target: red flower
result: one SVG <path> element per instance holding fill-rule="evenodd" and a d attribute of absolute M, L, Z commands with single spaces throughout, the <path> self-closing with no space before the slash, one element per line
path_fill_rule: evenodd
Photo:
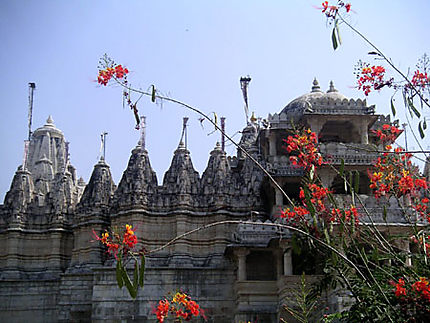
<path fill-rule="evenodd" d="M 396 291 L 395 289 L 395 294 L 397 297 L 406 296 L 406 288 L 403 286 L 405 286 L 405 282 L 404 280 L 400 278 L 398 282 L 398 283 L 395 284 Z"/>
<path fill-rule="evenodd" d="M 358 89 L 363 90 L 366 96 L 372 91 L 372 87 L 375 90 L 380 90 L 383 86 L 392 86 L 392 79 L 388 80 L 384 80 L 386 69 L 382 66 L 372 66 L 367 63 L 360 62 L 358 63 L 360 72 L 357 73 L 358 85 Z"/>
<path fill-rule="evenodd" d="M 350 12 L 351 9 L 351 5 L 352 4 L 349 3 L 345 4 L 345 6 L 346 12 Z"/>
<path fill-rule="evenodd" d="M 412 79 L 411 82 L 414 86 L 422 87 L 423 88 L 430 85 L 430 79 L 425 71 L 425 73 L 422 73 L 418 70 L 416 70 Z"/>
<path fill-rule="evenodd" d="M 160 300 L 155 313 L 159 323 L 163 323 L 165 319 L 168 315 L 170 304 L 168 300 L 164 299 L 165 300 Z"/>

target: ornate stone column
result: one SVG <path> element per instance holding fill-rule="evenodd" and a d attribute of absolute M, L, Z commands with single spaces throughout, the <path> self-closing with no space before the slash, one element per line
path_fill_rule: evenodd
<path fill-rule="evenodd" d="M 275 187 L 275 204 L 276 206 L 280 206 L 283 205 L 283 195 L 282 193 L 279 189 Z"/>
<path fill-rule="evenodd" d="M 368 144 L 368 124 L 366 120 L 361 120 L 360 128 L 361 142 L 363 144 Z"/>
<path fill-rule="evenodd" d="M 245 248 L 238 248 L 240 249 L 236 249 L 234 252 L 238 260 L 238 272 L 237 280 L 240 281 L 246 281 L 247 277 L 246 272 L 246 257 L 249 253 L 249 250 Z"/>
<path fill-rule="evenodd" d="M 281 241 L 280 244 L 281 249 L 282 247 L 283 253 L 283 258 L 284 262 L 283 275 L 293 275 L 292 253 L 292 251 L 291 246 L 289 242 L 290 241 Z"/>

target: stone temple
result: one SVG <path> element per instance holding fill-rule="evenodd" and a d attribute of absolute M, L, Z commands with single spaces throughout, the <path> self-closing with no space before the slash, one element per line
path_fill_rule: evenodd
<path fill-rule="evenodd" d="M 310 255 L 296 255 L 291 246 L 291 233 L 260 224 L 277 222 L 280 208 L 288 203 L 263 172 L 240 150 L 235 157 L 227 156 L 219 144 L 211 151 L 207 167 L 201 176 L 194 170 L 189 151 L 181 143 L 173 154 L 171 165 L 164 175 L 162 185 L 158 185 L 157 176 L 151 167 L 147 152 L 140 143 L 132 150 L 129 162 L 118 185 L 113 182 L 108 164 L 102 158 L 95 166 L 88 184 L 76 177 L 76 170 L 68 160 L 68 147 L 63 134 L 49 117 L 45 125 L 33 131 L 25 164 L 18 167 L 0 212 L 0 322 L 132 322 L 155 322 L 153 309 L 157 302 L 169 293 L 181 289 L 197 300 L 205 310 L 209 322 L 279 322 L 283 305 L 297 285 L 303 272 L 315 279 L 321 269 L 317 258 Z M 366 173 L 376 156 L 361 149 L 377 141 L 372 131 L 391 119 L 375 113 L 375 105 L 368 106 L 366 100 L 345 98 L 332 84 L 323 92 L 315 79 L 311 91 L 295 99 L 279 112 L 268 116 L 264 123 L 252 118 L 243 130 L 240 145 L 262 164 L 292 198 L 297 198 L 303 171 L 290 163 L 283 141 L 293 122 L 309 127 L 318 134 L 322 153 L 329 156 L 333 165 L 339 165 L 343 158 L 346 169 L 360 171 L 360 193 L 367 209 L 381 210 L 369 191 Z M 220 225 L 199 231 L 148 257 L 144 289 L 139 291 L 136 301 L 131 299 L 125 288 L 120 290 L 116 285 L 114 262 L 99 243 L 91 243 L 93 229 L 99 233 L 111 226 L 133 225 L 142 244 L 149 250 L 159 247 L 180 234 L 210 223 L 229 220 L 246 220 L 254 223 Z M 348 203 L 349 195 L 344 194 L 343 181 L 326 165 L 319 173 L 324 184 L 334 189 L 339 203 Z M 339 291 L 327 291 L 323 296 L 325 304 L 334 310 L 344 307 L 349 297 Z M 401 208 L 391 202 L 389 212 L 390 230 L 402 230 Z M 404 250 L 409 248 L 408 241 L 398 241 Z M 383 223 L 382 216 L 375 215 L 375 223 Z"/>

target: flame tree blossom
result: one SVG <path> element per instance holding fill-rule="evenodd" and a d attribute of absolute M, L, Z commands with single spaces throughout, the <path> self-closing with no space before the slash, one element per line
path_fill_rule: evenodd
<path fill-rule="evenodd" d="M 169 301 L 166 297 L 165 299 L 159 301 L 157 306 L 154 311 L 154 313 L 159 323 L 163 323 L 168 317 L 169 313 L 173 316 L 176 322 L 182 322 L 182 320 L 189 321 L 194 317 L 196 318 L 200 316 L 206 321 L 206 317 L 203 310 L 201 308 L 190 296 L 185 293 L 181 292 L 176 292 Z"/>
<path fill-rule="evenodd" d="M 106 246 L 108 254 L 114 256 L 116 263 L 116 277 L 119 288 L 121 288 L 125 285 L 130 295 L 133 299 L 137 297 L 138 286 L 143 287 L 145 264 L 144 249 L 138 251 L 134 250 L 138 244 L 138 240 L 132 227 L 132 225 L 126 224 L 124 231 L 114 230 L 110 233 L 106 231 L 99 236 L 93 229 L 93 235 L 97 241 L 100 241 L 102 245 Z M 131 280 L 126 267 L 129 262 L 134 262 L 133 283 Z M 140 258 L 140 265 L 139 262 L 139 256 Z"/>

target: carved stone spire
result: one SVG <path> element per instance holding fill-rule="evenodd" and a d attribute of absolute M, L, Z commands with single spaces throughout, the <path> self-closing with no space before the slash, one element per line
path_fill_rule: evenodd
<path fill-rule="evenodd" d="M 163 191 L 165 199 L 168 205 L 185 204 L 193 204 L 194 202 L 192 196 L 196 196 L 199 192 L 200 184 L 199 176 L 198 172 L 194 170 L 189 151 L 185 147 L 184 143 L 181 141 L 177 149 L 174 154 L 170 168 L 167 171 L 164 176 L 163 183 Z"/>
<path fill-rule="evenodd" d="M 101 207 L 107 207 L 113 195 L 115 189 L 115 185 L 113 181 L 109 166 L 103 161 L 105 160 L 100 160 L 94 167 L 91 177 L 88 184 L 85 188 L 78 207 L 90 207 L 94 206 Z"/>
<path fill-rule="evenodd" d="M 5 196 L 4 205 L 12 211 L 12 213 L 21 213 L 26 211 L 28 204 L 30 204 L 33 198 L 34 190 L 33 180 L 29 171 L 19 168 L 16 172 L 13 178 L 10 189 Z"/>
<path fill-rule="evenodd" d="M 138 205 L 144 205 L 146 206 L 152 203 L 152 198 L 157 189 L 157 179 L 156 174 L 151 167 L 147 151 L 140 146 L 137 146 L 132 152 L 127 168 L 124 172 L 114 196 L 113 203 L 116 207 L 120 207 Z"/>
<path fill-rule="evenodd" d="M 211 152 L 207 167 L 202 176 L 201 183 L 201 191 L 204 197 L 205 201 L 208 205 L 218 205 L 222 206 L 225 205 L 230 186 L 230 166 L 226 157 L 226 153 L 221 148 L 220 144 L 218 142 L 215 148 Z"/>

